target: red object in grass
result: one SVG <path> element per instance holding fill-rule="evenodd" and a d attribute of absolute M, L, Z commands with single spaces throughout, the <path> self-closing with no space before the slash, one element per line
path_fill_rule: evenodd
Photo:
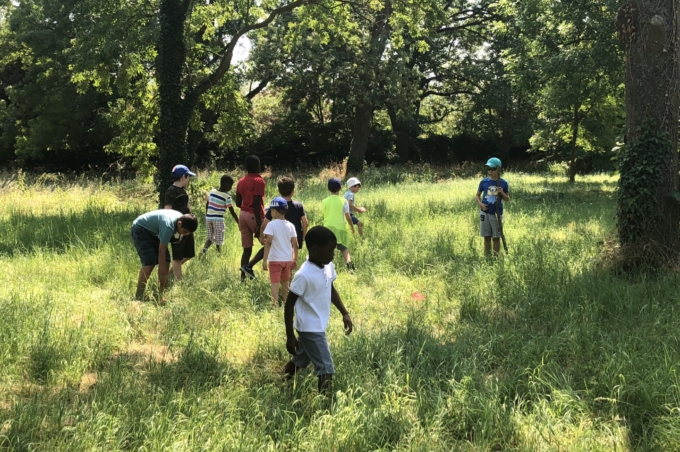
<path fill-rule="evenodd" d="M 411 299 L 418 301 L 423 301 L 426 299 L 425 295 L 419 292 L 415 292 L 411 294 Z"/>

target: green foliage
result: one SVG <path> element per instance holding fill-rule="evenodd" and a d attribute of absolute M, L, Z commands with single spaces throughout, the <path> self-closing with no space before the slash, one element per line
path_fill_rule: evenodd
<path fill-rule="evenodd" d="M 658 185 L 663 178 L 663 172 L 668 164 L 666 158 L 673 146 L 663 126 L 650 118 L 646 118 L 637 132 L 637 138 L 634 142 L 624 145 L 621 149 L 618 157 L 620 178 L 618 194 L 617 211 L 619 238 L 622 245 L 633 243 L 647 234 L 649 226 L 661 221 L 659 204 L 665 201 L 656 196 Z M 667 196 L 676 196 L 674 193 Z"/>

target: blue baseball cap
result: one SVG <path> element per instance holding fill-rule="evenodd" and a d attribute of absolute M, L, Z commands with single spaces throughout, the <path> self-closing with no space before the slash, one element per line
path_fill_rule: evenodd
<path fill-rule="evenodd" d="M 497 168 L 502 167 L 502 164 L 500 159 L 494 157 L 492 158 L 491 158 L 487 161 L 485 166 L 493 168 Z"/>
<path fill-rule="evenodd" d="M 282 197 L 276 197 L 271 201 L 270 205 L 270 209 L 271 208 L 278 210 L 287 210 L 288 208 L 288 202 Z"/>
<path fill-rule="evenodd" d="M 340 190 L 342 186 L 340 179 L 336 178 L 331 178 L 328 182 L 328 187 L 329 191 L 334 192 L 336 192 Z"/>
<path fill-rule="evenodd" d="M 172 170 L 172 174 L 174 178 L 179 178 L 185 175 L 194 176 L 196 176 L 196 174 L 190 171 L 188 167 L 184 165 L 175 165 Z"/>

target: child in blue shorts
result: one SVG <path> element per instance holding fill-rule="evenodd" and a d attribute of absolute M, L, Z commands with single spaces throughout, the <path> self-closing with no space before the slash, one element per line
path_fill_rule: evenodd
<path fill-rule="evenodd" d="M 349 205 L 351 219 L 354 225 L 356 225 L 360 236 L 363 236 L 363 229 L 364 223 L 357 218 L 354 213 L 356 212 L 363 213 L 367 210 L 365 207 L 359 207 L 355 205 L 355 195 L 361 188 L 361 183 L 358 178 L 352 176 L 347 182 L 348 191 L 344 195 L 344 197 L 347 201 Z"/>
<path fill-rule="evenodd" d="M 139 255 L 142 266 L 139 273 L 135 299 L 141 301 L 149 278 L 155 266 L 159 264 L 159 279 L 161 292 L 167 287 L 170 256 L 168 249 L 169 244 L 181 243 L 181 241 L 196 231 L 198 224 L 196 217 L 192 214 L 186 214 L 170 209 L 160 209 L 143 214 L 134 220 L 131 230 L 131 236 L 135 247 Z"/>

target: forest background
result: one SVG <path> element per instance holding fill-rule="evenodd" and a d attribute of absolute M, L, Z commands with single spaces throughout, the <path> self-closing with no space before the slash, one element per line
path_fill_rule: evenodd
<path fill-rule="evenodd" d="M 624 129 L 623 51 L 614 26 L 619 2 L 610 0 L 569 1 L 539 0 L 298 1 L 282 5 L 274 1 L 227 0 L 162 0 L 102 1 L 7 0 L 0 3 L 0 164 L 52 172 L 94 170 L 133 170 L 148 174 L 180 161 L 197 167 L 237 166 L 247 154 L 257 153 L 265 164 L 279 169 L 337 162 L 349 157 L 350 170 L 362 169 L 365 163 L 376 165 L 410 162 L 448 164 L 497 156 L 511 165 L 523 160 L 566 162 L 571 180 L 579 173 L 614 169 L 617 137 Z M 235 46 L 246 36 L 250 49 L 243 62 L 234 60 Z M 161 147 L 172 148 L 166 163 L 159 160 Z M 176 90 L 162 93 L 162 85 Z"/>

